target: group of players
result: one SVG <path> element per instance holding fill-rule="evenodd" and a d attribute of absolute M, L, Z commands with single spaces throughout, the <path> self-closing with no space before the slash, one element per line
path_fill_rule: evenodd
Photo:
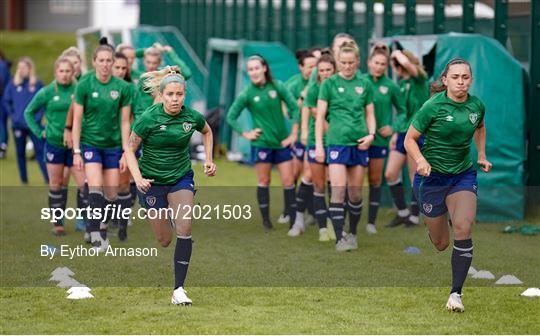
<path fill-rule="evenodd" d="M 258 179 L 257 198 L 265 230 L 273 229 L 269 214 L 269 187 L 271 167 L 276 164 L 284 190 L 285 209 L 283 217 L 287 217 L 291 225 L 287 235 L 294 237 L 303 233 L 306 227 L 304 212 L 309 208 L 319 225 L 319 241 L 336 241 L 335 248 L 338 252 L 358 249 L 357 228 L 363 208 L 362 189 L 366 167 L 369 175 L 369 210 L 366 231 L 371 234 L 377 233 L 375 224 L 380 200 L 384 161 L 388 157 L 384 173 L 398 213 L 386 227 L 418 226 L 420 210 L 424 216 L 430 239 L 438 250 L 445 250 L 450 243 L 449 226 L 454 232 L 452 260 L 452 288 L 446 307 L 454 311 L 464 311 L 460 293 L 473 257 L 471 232 L 476 213 L 477 179 L 470 156 L 470 146 L 473 138 L 478 152 L 477 163 L 484 172 L 490 172 L 491 164 L 486 158 L 485 147 L 484 105 L 478 98 L 469 94 L 472 81 L 472 70 L 469 62 L 458 58 L 450 61 L 437 81 L 428 86 L 427 74 L 416 57 L 407 50 L 390 51 L 387 45 L 374 45 L 368 56 L 368 74 L 359 72 L 360 56 L 359 48 L 351 35 L 340 33 L 334 38 L 331 48 L 326 50 L 312 49 L 297 54 L 300 73 L 284 84 L 273 78 L 269 64 L 260 54 L 247 58 L 246 70 L 251 82 L 238 96 L 228 111 L 227 120 L 233 129 L 251 142 L 253 159 Z M 409 210 L 406 205 L 400 171 L 407 163 L 414 188 Z M 250 112 L 253 122 L 252 129 L 244 129 L 237 119 L 244 108 Z M 398 85 L 386 76 L 389 65 L 400 80 Z M 328 179 L 330 199 L 327 206 L 325 192 Z M 348 215 L 349 233 L 345 235 L 344 224 Z M 290 132 L 286 126 L 286 116 L 292 121 Z M 296 181 L 301 175 L 301 182 L 296 192 Z M 394 107 L 398 113 L 393 117 Z"/>
<path fill-rule="evenodd" d="M 471 230 L 476 211 L 476 174 L 470 158 L 471 138 L 475 140 L 479 154 L 478 163 L 485 172 L 492 167 L 485 157 L 484 106 L 477 98 L 468 94 L 473 72 L 466 61 L 459 59 L 449 62 L 429 99 L 427 76 L 415 56 L 407 51 L 390 51 L 386 45 L 375 45 L 368 56 L 369 74 L 359 72 L 360 56 L 358 46 L 350 35 L 341 33 L 336 36 L 330 49 L 314 49 L 298 53 L 299 74 L 284 84 L 272 77 L 270 66 L 262 55 L 253 55 L 246 61 L 246 70 L 251 82 L 234 101 L 227 114 L 227 121 L 233 129 L 251 142 L 258 182 L 257 198 L 265 230 L 270 230 L 269 187 L 272 166 L 276 164 L 284 189 L 285 217 L 291 224 L 288 235 L 293 237 L 304 233 L 307 209 L 315 218 L 319 227 L 319 241 L 334 241 L 337 252 L 358 249 L 357 228 L 362 212 L 362 189 L 366 167 L 369 173 L 370 192 L 367 232 L 374 235 L 385 158 L 388 157 L 384 174 L 398 211 L 394 220 L 386 226 L 417 226 L 420 209 L 425 216 L 430 238 L 439 251 L 449 246 L 448 211 L 454 232 L 454 250 L 452 256 L 453 285 L 447 308 L 462 312 L 461 291 L 472 257 Z M 212 131 L 201 114 L 184 105 L 189 69 L 170 48 L 156 45 L 141 52 L 122 44 L 115 50 L 104 40 L 93 53 L 93 70 L 81 75 L 81 58 L 76 48 L 68 48 L 55 62 L 55 80 L 38 92 L 24 112 L 25 119 L 35 136 L 45 140 L 45 159 L 49 180 L 49 204 L 51 208 L 65 208 L 70 173 L 78 185 L 78 207 L 101 209 L 114 202 L 124 208 L 133 206 L 136 191 L 143 206 L 158 209 L 193 204 L 194 184 L 189 153 L 190 138 L 195 130 L 202 132 L 206 158 L 204 173 L 213 177 L 217 171 L 212 159 Z M 159 243 L 168 247 L 174 229 L 177 236 L 174 258 L 175 283 L 172 304 L 192 304 L 183 287 L 192 251 L 191 221 L 179 213 L 177 218 L 151 219 L 150 223 Z M 95 249 L 104 250 L 108 247 L 107 223 L 89 216 L 81 226 L 86 229 L 85 238 Z M 406 206 L 400 172 L 406 162 L 409 166 L 414 192 L 410 210 Z M 236 119 L 245 108 L 252 116 L 252 129 L 243 129 Z M 118 219 L 118 238 L 123 242 L 127 237 L 128 219 Z M 169 53 L 177 66 L 159 69 L 163 53 Z M 132 68 L 135 57 L 143 55 L 144 74 L 137 74 Z M 46 129 L 41 127 L 34 116 L 45 107 Z M 386 75 L 389 65 L 401 79 L 397 85 Z M 57 221 L 53 231 L 57 236 L 65 233 L 62 221 Z M 327 180 L 330 185 L 330 202 L 326 203 Z M 349 220 L 349 234 L 344 233 L 345 217 Z M 288 130 L 287 117 L 292 120 Z M 393 107 L 398 115 L 393 119 Z M 296 182 L 302 176 L 297 190 Z"/>

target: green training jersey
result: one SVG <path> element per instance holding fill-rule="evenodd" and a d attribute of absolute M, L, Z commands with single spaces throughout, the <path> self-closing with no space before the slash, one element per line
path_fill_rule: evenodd
<path fill-rule="evenodd" d="M 121 133 L 120 128 L 121 112 L 121 108 L 131 105 L 132 101 L 131 92 L 128 83 L 121 79 L 112 76 L 106 84 L 101 82 L 94 76 L 86 78 L 79 83 L 75 92 L 75 102 L 83 106 L 83 116 L 81 136 L 81 143 L 103 149 L 121 147 Z"/>
<path fill-rule="evenodd" d="M 282 148 L 281 141 L 288 137 L 288 133 L 285 122 L 285 118 L 282 112 L 281 101 L 285 102 L 293 123 L 299 124 L 299 114 L 297 104 L 289 90 L 287 90 L 282 82 L 276 80 L 271 83 L 266 83 L 262 86 L 257 86 L 251 83 L 240 94 L 235 100 L 231 106 L 227 114 L 227 121 L 235 131 L 241 134 L 245 131 L 237 120 L 244 107 L 251 113 L 253 124 L 253 128 L 259 128 L 263 131 L 257 140 L 252 141 L 252 145 L 261 147 L 277 149 Z"/>
<path fill-rule="evenodd" d="M 322 83 L 321 86 L 318 99 L 328 102 L 327 112 L 329 123 L 329 127 L 327 133 L 327 141 L 328 145 L 354 146 L 358 144 L 357 140 L 368 135 L 365 114 L 365 107 L 373 102 L 373 88 L 370 82 L 363 77 L 355 76 L 350 80 L 345 79 L 338 74 L 334 74 Z"/>
<path fill-rule="evenodd" d="M 179 114 L 175 115 L 167 114 L 164 110 L 162 103 L 158 103 L 149 108 L 133 125 L 133 132 L 142 138 L 142 155 L 139 161 L 140 169 L 143 177 L 149 179 L 155 179 L 152 184 L 161 185 L 170 185 L 174 184 L 191 169 L 190 148 L 190 140 L 195 130 L 202 131 L 205 125 L 205 118 L 198 112 L 188 107 L 183 106 Z"/>
<path fill-rule="evenodd" d="M 415 113 L 420 109 L 423 104 L 429 97 L 429 87 L 428 80 L 425 76 L 419 75 L 416 77 L 411 77 L 408 79 L 402 79 L 399 83 L 401 94 L 404 100 L 406 109 L 406 114 L 398 114 L 393 126 L 395 132 L 404 133 L 407 131 Z"/>
<path fill-rule="evenodd" d="M 390 139 L 390 137 L 383 137 L 378 130 L 382 127 L 392 125 L 393 105 L 397 111 L 397 115 L 401 115 L 406 113 L 404 102 L 401 95 L 399 87 L 390 79 L 386 76 L 383 76 L 376 80 L 370 75 L 366 74 L 365 78 L 373 85 L 373 100 L 375 111 L 376 125 L 377 131 L 372 146 L 388 147 Z"/>
<path fill-rule="evenodd" d="M 425 142 L 422 149 L 422 154 L 431 166 L 433 171 L 446 174 L 459 174 L 472 166 L 472 161 L 470 155 L 471 142 L 475 131 L 483 122 L 485 111 L 484 105 L 476 96 L 469 96 L 465 102 L 458 103 L 448 98 L 445 91 L 433 95 L 422 107 L 413 120 L 412 125 L 416 130 L 425 135 Z"/>
<path fill-rule="evenodd" d="M 287 88 L 291 93 L 293 97 L 296 101 L 301 97 L 304 89 L 307 84 L 308 80 L 303 78 L 301 74 L 296 74 L 289 79 L 285 84 Z M 299 125 L 298 129 L 297 142 L 301 141 L 300 140 L 301 132 L 301 110 L 299 110 Z"/>
<path fill-rule="evenodd" d="M 40 138 L 42 130 L 40 126 L 35 120 L 35 115 L 43 106 L 45 109 L 45 117 L 47 121 L 45 131 L 47 142 L 57 147 L 64 148 L 63 137 L 66 119 L 69 108 L 71 104 L 76 85 L 75 84 L 61 85 L 54 81 L 38 91 L 24 111 L 24 116 L 27 123 L 33 134 Z"/>
<path fill-rule="evenodd" d="M 306 97 L 304 101 L 304 106 L 310 109 L 308 124 L 308 133 L 307 146 L 316 146 L 315 130 L 315 126 L 316 120 L 311 111 L 312 108 L 316 108 L 320 89 L 320 83 L 314 82 L 313 84 L 309 85 L 307 90 Z M 323 136 L 323 145 L 326 146 L 326 132 Z"/>

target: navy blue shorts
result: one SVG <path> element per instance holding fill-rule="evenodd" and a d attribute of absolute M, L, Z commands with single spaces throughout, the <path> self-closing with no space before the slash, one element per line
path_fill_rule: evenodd
<path fill-rule="evenodd" d="M 398 133 L 397 141 L 396 142 L 396 146 L 395 150 L 405 155 L 407 154 L 407 152 L 404 145 L 404 141 L 405 139 L 406 133 Z M 418 139 L 417 143 L 420 149 L 422 149 L 424 142 L 424 135 L 423 135 Z"/>
<path fill-rule="evenodd" d="M 51 164 L 62 164 L 68 167 L 73 167 L 73 155 L 72 150 L 67 148 L 61 147 L 57 147 L 47 142 L 45 144 L 45 162 Z"/>
<path fill-rule="evenodd" d="M 297 142 L 292 146 L 292 150 L 295 158 L 303 162 L 305 153 L 306 147 L 301 142 Z"/>
<path fill-rule="evenodd" d="M 119 169 L 119 161 L 122 155 L 122 149 L 102 149 L 98 148 L 88 145 L 82 144 L 82 156 L 85 163 L 99 163 L 103 165 L 103 169 Z"/>
<path fill-rule="evenodd" d="M 146 193 L 142 193 L 139 189 L 138 191 L 139 201 L 142 206 L 148 209 L 152 208 L 157 209 L 168 208 L 169 204 L 167 196 L 168 194 L 173 193 L 180 190 L 188 190 L 195 193 L 194 182 L 194 174 L 192 170 L 190 170 L 183 176 L 173 185 L 152 185 Z"/>
<path fill-rule="evenodd" d="M 368 155 L 370 159 L 377 159 L 386 158 L 388 155 L 388 147 L 378 146 L 370 146 L 368 151 Z"/>
<path fill-rule="evenodd" d="M 430 176 L 422 176 L 415 174 L 413 185 L 413 190 L 419 203 L 421 212 L 427 217 L 438 217 L 448 212 L 445 202 L 446 197 L 454 193 L 461 191 L 469 191 L 477 195 L 478 184 L 477 183 L 477 171 L 471 167 L 462 173 L 456 174 L 445 174 L 431 171 Z"/>
<path fill-rule="evenodd" d="M 369 159 L 367 150 L 360 150 L 355 146 L 349 146 L 329 145 L 327 148 L 327 164 L 342 164 L 348 166 L 353 166 L 360 165 L 364 167 L 368 166 Z"/>
<path fill-rule="evenodd" d="M 309 163 L 313 163 L 322 164 L 326 165 L 326 163 L 322 163 L 317 161 L 315 157 L 315 146 L 309 146 L 306 148 L 307 156 L 307 160 Z M 327 147 L 324 147 L 324 151 L 327 152 Z"/>
<path fill-rule="evenodd" d="M 252 146 L 252 160 L 256 163 L 266 163 L 279 164 L 293 159 L 293 154 L 290 148 L 275 149 L 260 147 Z"/>

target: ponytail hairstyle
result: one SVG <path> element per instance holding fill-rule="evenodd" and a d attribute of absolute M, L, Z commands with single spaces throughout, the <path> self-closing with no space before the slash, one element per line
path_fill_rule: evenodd
<path fill-rule="evenodd" d="M 117 46 L 115 51 L 118 53 L 123 53 L 125 49 L 126 50 L 136 50 L 131 45 L 124 43 L 122 43 Z"/>
<path fill-rule="evenodd" d="M 374 45 L 373 46 L 370 51 L 368 58 L 369 59 L 377 55 L 382 55 L 386 57 L 387 61 L 389 60 L 390 56 L 390 52 L 389 48 L 386 44 L 382 43 L 378 43 Z"/>
<path fill-rule="evenodd" d="M 264 67 L 266 67 L 265 78 L 267 83 L 273 83 L 273 77 L 269 66 L 266 60 L 259 54 L 254 54 L 248 58 L 246 63 L 250 61 L 255 60 L 259 61 L 263 66 Z"/>
<path fill-rule="evenodd" d="M 114 47 L 108 43 L 108 39 L 106 37 L 102 37 L 99 41 L 99 45 L 95 50 L 93 54 L 93 60 L 95 60 L 97 56 L 97 54 L 101 51 L 107 51 L 111 53 L 114 59 Z"/>
<path fill-rule="evenodd" d="M 81 54 L 79 50 L 76 47 L 72 46 L 62 52 L 61 57 L 74 57 L 78 58 L 81 63 L 82 61 Z"/>
<path fill-rule="evenodd" d="M 30 70 L 28 79 L 30 88 L 35 88 L 35 87 L 37 83 L 37 77 L 35 73 L 35 66 L 33 61 L 30 57 L 24 56 L 25 57 L 21 57 L 18 61 L 17 64 L 21 63 L 25 63 L 29 68 Z M 16 86 L 21 85 L 25 78 L 22 78 L 20 73 L 17 67 L 17 69 L 13 78 L 13 84 Z"/>
<path fill-rule="evenodd" d="M 430 84 L 430 96 L 434 95 L 435 94 L 446 90 L 447 89 L 446 85 L 443 84 L 442 78 L 447 76 L 449 70 L 452 65 L 462 64 L 466 64 L 469 68 L 472 76 L 472 70 L 471 66 L 469 62 L 461 58 L 454 58 L 447 63 L 443 71 L 439 77 L 439 79 L 434 82 Z"/>
<path fill-rule="evenodd" d="M 127 58 L 123 53 L 119 52 L 116 52 L 114 55 L 115 62 L 118 59 L 122 59 L 126 61 L 127 66 L 127 70 L 125 75 L 123 79 L 124 80 L 127 82 L 132 82 L 131 73 L 130 74 L 129 63 Z"/>
<path fill-rule="evenodd" d="M 360 59 L 360 52 L 356 42 L 352 41 L 348 41 L 341 44 L 339 48 L 339 53 L 335 56 L 339 57 L 340 54 L 345 52 L 354 53 L 357 58 Z"/>
<path fill-rule="evenodd" d="M 305 60 L 306 58 L 310 58 L 311 57 L 316 58 L 316 56 L 314 54 L 314 50 L 310 50 L 302 49 L 297 51 L 296 51 L 295 55 L 298 63 L 299 65 L 304 66 Z"/>
<path fill-rule="evenodd" d="M 160 50 L 157 47 L 153 46 L 144 50 L 144 57 L 149 56 L 154 56 L 159 57 L 160 61 L 162 58 L 162 54 Z"/>
<path fill-rule="evenodd" d="M 331 54 L 327 53 L 324 54 L 323 53 L 319 59 L 318 58 L 317 67 L 320 63 L 327 62 L 325 63 L 329 63 L 333 66 L 334 70 L 334 74 L 335 73 L 337 68 L 335 59 L 334 58 Z M 321 80 L 319 74 L 317 77 L 317 80 L 320 84 Z"/>
<path fill-rule="evenodd" d="M 427 78 L 427 74 L 423 67 L 420 63 L 418 58 L 410 51 L 405 49 L 401 51 L 407 58 L 416 68 L 419 75 Z M 404 67 L 394 58 L 392 59 L 394 67 L 402 69 L 406 71 Z"/>
<path fill-rule="evenodd" d="M 167 84 L 174 82 L 178 83 L 185 86 L 185 80 L 183 76 L 182 77 L 177 67 L 172 67 L 168 66 L 160 70 L 149 72 L 142 74 L 141 79 L 143 83 L 143 92 L 153 95 L 159 91 L 161 93 Z"/>
<path fill-rule="evenodd" d="M 331 46 L 331 50 L 335 49 L 335 47 L 342 47 L 340 46 L 336 46 L 337 40 L 341 38 L 346 38 L 352 40 L 350 41 L 354 41 L 354 39 L 351 35 L 347 33 L 342 32 L 337 34 L 333 38 Z"/>

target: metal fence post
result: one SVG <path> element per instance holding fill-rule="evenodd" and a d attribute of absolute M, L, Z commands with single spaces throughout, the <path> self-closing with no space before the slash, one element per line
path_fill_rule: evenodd
<path fill-rule="evenodd" d="M 271 41 L 275 38 L 273 38 L 274 32 L 274 11 L 273 0 L 268 0 L 267 3 L 266 23 L 265 38 L 266 41 Z"/>
<path fill-rule="evenodd" d="M 311 0 L 310 2 L 309 17 L 309 46 L 313 46 L 317 44 L 317 29 L 319 28 L 318 23 L 318 15 L 317 0 Z"/>
<path fill-rule="evenodd" d="M 290 46 L 288 42 L 289 42 L 287 36 L 289 31 L 288 27 L 287 12 L 288 11 L 287 4 L 287 0 L 281 0 L 280 9 L 280 39 L 282 43 L 288 46 Z"/>
<path fill-rule="evenodd" d="M 540 45 L 538 42 L 540 39 L 540 2 L 532 0 L 531 3 L 531 34 L 530 39 L 531 43 L 530 66 L 530 76 L 529 119 L 527 123 L 529 131 L 528 158 L 528 168 L 529 178 L 528 185 L 537 187 L 540 186 L 540 174 L 537 173 L 540 171 L 540 133 L 537 131 L 540 126 L 540 65 L 538 61 L 540 57 Z M 540 195 L 538 195 L 538 191 L 533 191 L 537 200 L 540 199 Z"/>
<path fill-rule="evenodd" d="M 255 40 L 261 40 L 261 22 L 260 24 L 261 16 L 261 5 L 260 0 L 255 0 L 255 5 L 254 22 L 255 22 L 254 26 L 255 36 Z"/>
<path fill-rule="evenodd" d="M 474 33 L 475 29 L 475 21 L 474 23 L 475 17 L 474 10 L 475 4 L 475 0 L 463 0 L 463 13 L 462 32 L 467 33 Z"/>
<path fill-rule="evenodd" d="M 393 15 L 392 8 L 393 0 L 384 0 L 384 4 L 383 25 L 383 34 L 384 36 L 388 36 L 392 35 L 393 27 Z"/>
<path fill-rule="evenodd" d="M 406 5 L 405 27 L 405 34 L 410 35 L 415 35 L 416 33 L 416 0 L 406 0 L 405 7 Z"/>
<path fill-rule="evenodd" d="M 445 32 L 445 15 L 444 11 L 445 7 L 445 0 L 434 0 L 434 5 L 433 3 L 434 8 L 433 27 L 433 33 L 436 34 L 440 34 Z"/>
<path fill-rule="evenodd" d="M 327 0 L 326 24 L 326 45 L 328 45 L 332 39 L 334 34 L 335 26 L 335 0 Z"/>
<path fill-rule="evenodd" d="M 299 49 L 302 32 L 302 17 L 301 0 L 295 0 L 294 3 L 294 16 L 293 35 L 294 37 L 293 50 Z"/>
<path fill-rule="evenodd" d="M 506 45 L 508 34 L 507 24 L 508 8 L 508 0 L 495 0 L 495 11 L 494 36 L 506 49 Z"/>

